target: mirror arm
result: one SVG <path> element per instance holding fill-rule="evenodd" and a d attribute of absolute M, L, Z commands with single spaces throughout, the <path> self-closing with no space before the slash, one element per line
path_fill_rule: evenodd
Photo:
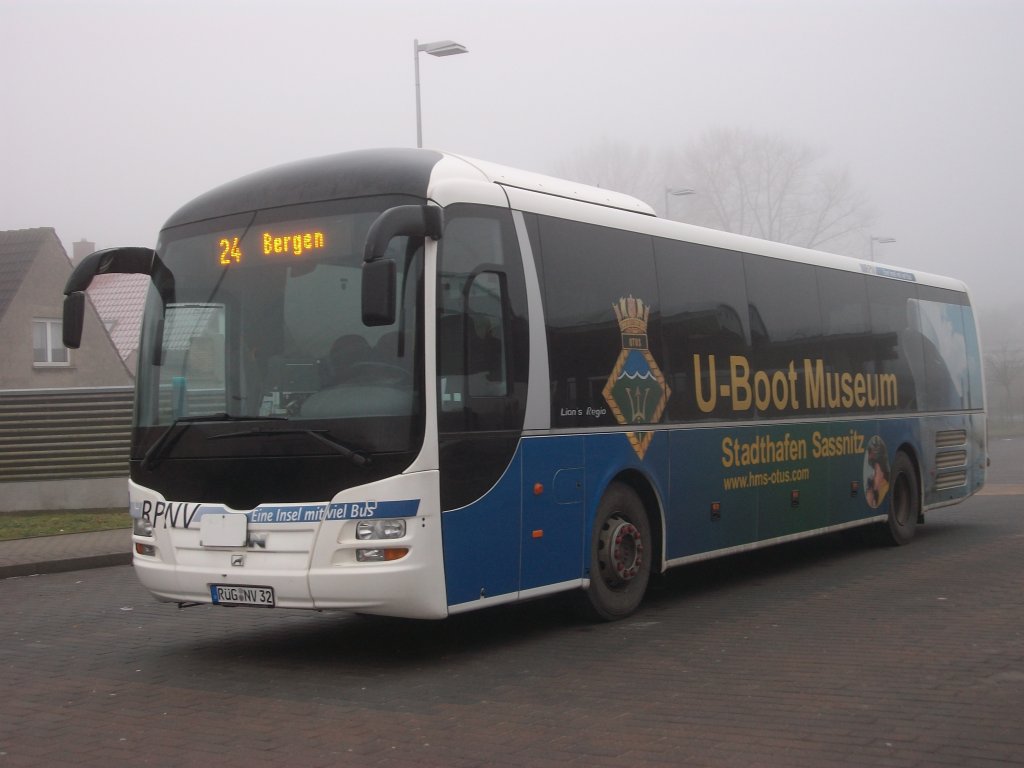
<path fill-rule="evenodd" d="M 97 275 L 114 273 L 129 274 L 152 274 L 154 261 L 158 261 L 154 249 L 139 247 L 108 248 L 94 252 L 86 257 L 73 271 L 68 280 L 64 290 L 65 295 L 73 292 L 86 290 Z"/>
<path fill-rule="evenodd" d="M 110 274 L 144 274 L 149 275 L 165 305 L 175 301 L 175 287 L 173 274 L 166 267 L 153 249 L 141 247 L 124 247 L 99 250 L 89 255 L 74 268 L 65 285 L 64 294 L 63 342 L 67 348 L 79 349 L 84 322 L 85 292 L 97 275 Z"/>
<path fill-rule="evenodd" d="M 435 240 L 440 240 L 443 229 L 443 217 L 441 208 L 427 205 L 402 205 L 390 209 L 381 214 L 371 225 L 367 233 L 364 254 L 364 262 L 370 262 L 382 257 L 392 239 L 399 236 L 420 237 L 429 237 Z"/>

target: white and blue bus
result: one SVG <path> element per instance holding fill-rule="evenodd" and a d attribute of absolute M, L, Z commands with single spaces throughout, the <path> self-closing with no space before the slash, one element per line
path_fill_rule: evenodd
<path fill-rule="evenodd" d="M 185 604 L 255 605 L 433 618 L 563 591 L 581 590 L 596 616 L 615 620 L 638 607 L 652 573 L 691 562 L 853 527 L 871 526 L 894 544 L 908 543 L 928 510 L 964 500 L 983 486 L 987 461 L 983 383 L 975 322 L 965 286 L 957 280 L 713 231 L 657 218 L 646 204 L 627 196 L 432 150 L 363 150 L 277 167 L 228 183 L 186 204 L 165 223 L 156 248 L 120 248 L 95 252 L 74 271 L 65 291 L 65 344 L 78 347 L 85 290 L 96 273 L 143 273 L 151 276 L 139 352 L 129 485 L 135 573 L 157 599 Z"/>

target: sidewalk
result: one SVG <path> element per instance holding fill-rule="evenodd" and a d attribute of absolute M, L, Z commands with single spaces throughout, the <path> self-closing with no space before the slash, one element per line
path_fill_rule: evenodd
<path fill-rule="evenodd" d="M 117 530 L 48 536 L 4 541 L 0 541 L 0 579 L 38 574 L 62 572 L 90 568 L 127 564 L 131 562 L 131 530 L 126 528 Z"/>

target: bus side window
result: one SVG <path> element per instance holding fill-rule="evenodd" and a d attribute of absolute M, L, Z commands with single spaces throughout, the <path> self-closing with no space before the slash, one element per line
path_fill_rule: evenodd
<path fill-rule="evenodd" d="M 465 312 L 447 313 L 440 316 L 438 322 L 438 338 L 441 409 L 446 412 L 460 411 L 467 406 L 467 397 L 500 397 L 508 394 L 503 306 L 506 302 L 501 275 L 494 272 L 481 272 L 467 280 L 465 287 Z"/>
<path fill-rule="evenodd" d="M 921 287 L 919 291 L 919 299 L 916 303 L 916 327 L 921 333 L 925 380 L 919 390 L 922 410 L 956 410 L 970 407 L 969 364 L 967 343 L 959 295 L 952 291 Z"/>
<path fill-rule="evenodd" d="M 501 275 L 495 272 L 485 271 L 474 276 L 470 281 L 467 293 L 467 342 L 466 347 L 469 394 L 477 397 L 505 396 L 508 392 L 504 330 L 505 325 L 504 310 L 506 297 Z"/>
<path fill-rule="evenodd" d="M 910 327 L 911 312 L 916 312 L 917 287 L 914 283 L 874 276 L 868 276 L 869 315 L 873 342 L 876 372 L 895 375 L 897 382 L 898 402 L 889 404 L 890 409 L 920 410 L 919 388 L 923 387 L 923 347 L 920 333 Z"/>
<path fill-rule="evenodd" d="M 527 326 L 525 311 L 525 290 L 521 262 L 509 211 L 471 204 L 457 204 L 446 210 L 444 235 L 439 242 L 437 296 L 437 380 L 439 428 L 442 433 L 483 432 L 520 429 L 522 423 L 528 365 Z"/>

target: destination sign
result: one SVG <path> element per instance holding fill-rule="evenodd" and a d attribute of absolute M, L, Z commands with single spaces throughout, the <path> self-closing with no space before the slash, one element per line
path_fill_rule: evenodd
<path fill-rule="evenodd" d="M 327 242 L 322 231 L 301 231 L 279 235 L 275 235 L 269 232 L 263 232 L 261 238 L 263 255 L 284 254 L 289 254 L 297 257 L 311 251 L 323 250 Z"/>
<path fill-rule="evenodd" d="M 284 256 L 301 257 L 307 254 L 323 250 L 326 246 L 326 236 L 322 230 L 305 230 L 280 233 L 265 231 L 258 235 L 257 242 L 263 256 Z M 242 242 L 238 236 L 216 238 L 216 253 L 220 266 L 229 266 L 242 264 L 245 258 Z M 246 237 L 247 247 L 251 244 L 250 239 Z"/>

